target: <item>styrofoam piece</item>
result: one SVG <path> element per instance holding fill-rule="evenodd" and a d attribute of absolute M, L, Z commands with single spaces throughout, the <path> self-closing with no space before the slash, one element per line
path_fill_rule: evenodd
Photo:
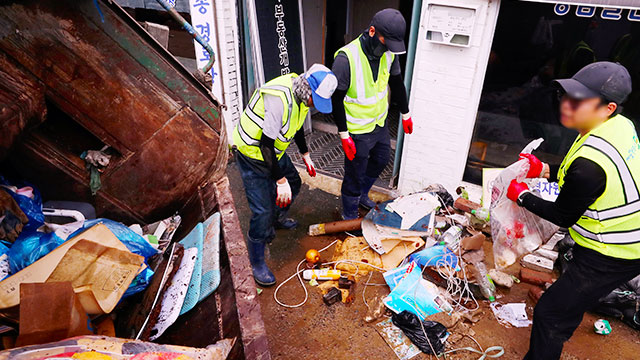
<path fill-rule="evenodd" d="M 558 252 L 551 250 L 540 248 L 533 252 L 535 253 L 532 254 L 537 255 L 546 258 L 554 262 L 555 264 L 555 262 L 558 257 Z"/>
<path fill-rule="evenodd" d="M 549 259 L 536 255 L 532 254 L 528 254 L 522 258 L 521 263 L 522 266 L 535 270 L 550 273 L 554 270 L 553 269 L 554 262 Z"/>
<path fill-rule="evenodd" d="M 187 293 L 187 290 L 193 271 L 198 253 L 198 248 L 184 249 L 184 254 L 179 268 L 171 280 L 171 282 L 163 296 L 160 311 L 157 322 L 151 332 L 150 340 L 153 341 L 159 337 L 177 320 L 185 298 Z"/>

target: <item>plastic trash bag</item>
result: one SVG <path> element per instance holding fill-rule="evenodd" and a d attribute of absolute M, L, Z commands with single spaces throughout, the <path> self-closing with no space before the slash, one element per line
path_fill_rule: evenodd
<path fill-rule="evenodd" d="M 422 321 L 422 324 L 417 316 L 407 311 L 400 312 L 402 313 L 392 315 L 392 321 L 394 325 L 401 329 L 406 336 L 424 353 L 436 355 L 443 353 L 445 346 L 445 342 L 449 335 L 445 326 L 438 322 L 430 321 Z"/>
<path fill-rule="evenodd" d="M 59 237 L 54 233 L 48 233 L 33 231 L 23 231 L 18 238 L 13 244 L 9 250 L 9 261 L 12 275 L 32 264 L 49 253 L 65 241 Z"/>
<path fill-rule="evenodd" d="M 384 304 L 395 313 L 400 313 L 404 311 L 408 311 L 416 315 L 423 321 L 427 316 L 444 311 L 448 313 L 452 313 L 453 309 L 436 285 L 428 281 L 423 278 L 421 268 L 417 266 L 415 262 L 411 262 L 405 266 L 385 272 L 383 275 L 386 281 L 392 289 L 389 295 L 383 299 Z"/>
<path fill-rule="evenodd" d="M 503 170 L 492 183 L 490 215 L 490 221 L 493 243 L 494 261 L 496 268 L 500 269 L 510 266 L 521 256 L 531 252 L 547 241 L 558 230 L 557 226 L 539 217 L 507 198 L 507 190 L 511 181 L 515 179 L 520 182 L 525 182 L 533 189 L 532 183 L 539 180 L 535 179 L 526 179 L 526 175 L 529 169 L 528 159 L 521 159 Z M 528 144 L 521 153 L 530 153 L 542 143 L 543 139 L 537 139 Z"/>
<path fill-rule="evenodd" d="M 132 253 L 143 256 L 146 261 L 151 257 L 159 252 L 141 236 L 123 224 L 109 219 L 99 218 L 97 219 L 87 220 L 82 227 L 68 237 L 71 238 L 88 228 L 100 223 L 104 224 Z M 148 286 L 154 273 L 149 267 L 138 274 L 124 294 L 123 298 L 127 297 L 142 291 Z"/>
<path fill-rule="evenodd" d="M 9 256 L 9 252 L 10 250 L 8 246 L 7 246 L 2 242 L 0 242 L 0 281 L 7 277 L 11 274 Z"/>
<path fill-rule="evenodd" d="M 126 246 L 128 250 L 135 254 L 143 256 L 146 260 L 153 255 L 157 254 L 157 250 L 144 238 L 123 224 L 119 222 L 103 218 L 99 218 L 97 219 L 87 220 L 81 228 L 68 237 L 72 238 L 83 231 L 97 224 L 102 223 Z"/>
<path fill-rule="evenodd" d="M 426 248 L 420 251 L 414 253 L 409 256 L 409 261 L 414 261 L 422 268 L 426 266 L 448 266 L 452 268 L 457 268 L 458 260 L 457 256 L 445 245 L 434 245 L 434 246 Z"/>

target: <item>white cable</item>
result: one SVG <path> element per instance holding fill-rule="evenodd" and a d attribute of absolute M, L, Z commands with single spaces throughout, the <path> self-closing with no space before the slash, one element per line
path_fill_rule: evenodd
<path fill-rule="evenodd" d="M 274 294 L 274 300 L 280 305 L 284 307 L 291 308 L 295 308 L 299 307 L 303 305 L 307 302 L 308 298 L 308 292 L 304 284 L 303 280 L 300 274 L 303 270 L 300 270 L 300 266 L 304 263 L 305 259 L 302 259 L 298 264 L 296 268 L 296 272 L 276 287 Z M 277 294 L 281 287 L 296 276 L 297 276 L 300 283 L 304 291 L 305 295 L 304 300 L 298 304 L 292 305 L 286 304 L 282 302 L 278 299 Z M 331 243 L 318 251 L 319 253 L 325 251 L 339 241 L 336 239 Z"/>

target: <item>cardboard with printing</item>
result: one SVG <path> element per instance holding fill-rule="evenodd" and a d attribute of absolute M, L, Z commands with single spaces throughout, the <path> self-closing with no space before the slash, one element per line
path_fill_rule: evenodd
<path fill-rule="evenodd" d="M 20 302 L 20 283 L 41 283 L 46 282 L 70 249 L 80 241 L 83 240 L 110 248 L 128 252 L 126 247 L 104 224 L 97 224 L 65 242 L 54 250 L 31 265 L 6 279 L 0 282 L 0 309 L 5 309 L 17 306 Z M 137 271 L 139 270 L 143 260 L 140 256 L 140 264 Z M 121 286 L 126 290 L 128 284 Z"/>

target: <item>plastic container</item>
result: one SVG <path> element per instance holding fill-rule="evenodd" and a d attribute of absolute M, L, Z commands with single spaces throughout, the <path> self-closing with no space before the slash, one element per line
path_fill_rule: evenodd
<path fill-rule="evenodd" d="M 478 208 L 480 209 L 475 209 L 471 210 L 471 212 L 476 218 L 485 222 L 491 221 L 490 220 L 490 212 L 488 209 L 484 208 Z"/>
<path fill-rule="evenodd" d="M 475 277 L 479 286 L 484 297 L 492 302 L 495 301 L 496 288 L 495 285 L 489 276 L 486 267 L 484 263 L 481 262 L 473 264 L 475 269 Z"/>
<path fill-rule="evenodd" d="M 462 226 L 457 225 L 453 225 L 455 226 L 452 226 L 443 233 L 440 239 L 442 241 L 448 246 L 453 245 L 459 242 L 461 238 L 463 230 Z"/>

